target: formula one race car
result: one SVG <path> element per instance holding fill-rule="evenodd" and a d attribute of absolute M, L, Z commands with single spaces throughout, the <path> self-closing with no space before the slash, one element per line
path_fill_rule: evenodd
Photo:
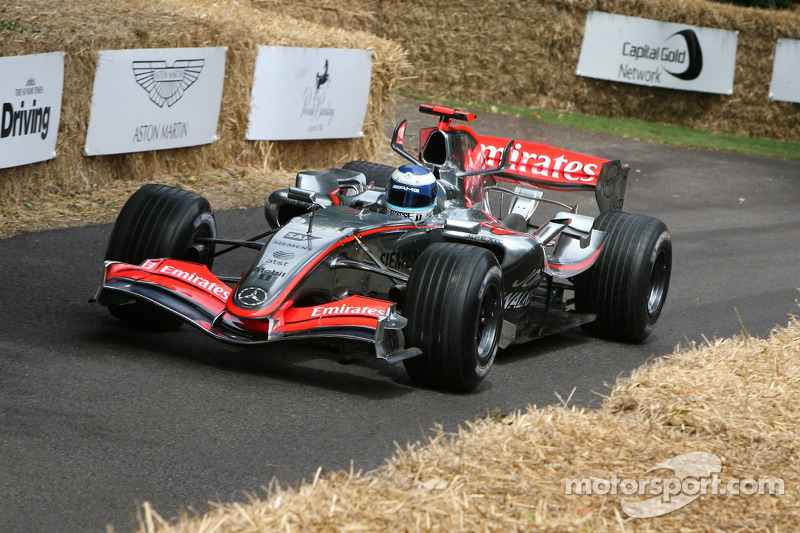
<path fill-rule="evenodd" d="M 396 125 L 391 147 L 410 164 L 396 167 L 356 160 L 338 168 L 297 173 L 295 186 L 271 193 L 264 204 L 268 230 L 248 240 L 217 239 L 216 222 L 207 200 L 191 192 L 162 185 L 144 185 L 126 202 L 112 230 L 106 254 L 105 279 L 95 298 L 123 322 L 140 328 L 171 329 L 185 321 L 217 339 L 236 344 L 267 344 L 304 340 L 366 343 L 379 359 L 403 363 L 413 383 L 457 392 L 473 390 L 490 371 L 498 349 L 579 326 L 594 334 L 630 342 L 643 341 L 659 319 L 668 292 L 672 255 L 670 236 L 663 221 L 622 211 L 628 172 L 620 163 L 537 144 L 478 135 L 470 127 L 452 121 L 474 121 L 475 114 L 443 106 L 421 105 L 419 111 L 439 117 L 437 126 L 421 129 L 419 155 L 413 155 L 404 148 L 407 120 Z M 255 259 L 240 278 L 219 278 L 210 271 L 214 257 L 241 246 L 257 250 Z M 573 195 L 572 191 L 594 192 L 596 216 L 578 213 L 578 207 L 542 195 Z M 557 211 L 540 222 L 536 219 L 547 209 Z"/>

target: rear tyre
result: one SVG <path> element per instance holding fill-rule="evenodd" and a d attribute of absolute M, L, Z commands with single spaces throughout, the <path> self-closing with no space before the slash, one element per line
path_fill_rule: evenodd
<path fill-rule="evenodd" d="M 346 163 L 342 168 L 362 173 L 366 178 L 368 185 L 371 181 L 377 187 L 384 188 L 388 185 L 391 174 L 396 168 L 388 165 L 358 160 Z"/>
<path fill-rule="evenodd" d="M 591 268 L 574 279 L 576 311 L 597 314 L 596 320 L 583 326 L 586 331 L 599 336 L 630 342 L 641 342 L 651 333 L 659 317 L 666 299 L 671 275 L 672 251 L 670 235 L 664 222 L 651 217 L 618 211 L 602 213 L 595 221 L 593 228 L 607 232 L 606 240 L 596 262 Z"/>
<path fill-rule="evenodd" d="M 495 257 L 488 250 L 469 245 L 453 243 L 437 243 L 428 247 L 419 257 L 412 271 L 407 287 L 403 309 L 408 322 L 405 332 L 406 344 L 421 349 L 424 354 L 402 361 L 412 381 L 423 386 L 461 392 L 472 391 L 489 372 L 496 356 L 502 327 L 503 298 L 502 273 Z"/>
<path fill-rule="evenodd" d="M 138 265 L 148 259 L 169 258 L 184 260 L 212 266 L 215 248 L 213 244 L 197 243 L 197 237 L 214 237 L 216 233 L 216 222 L 208 200 L 194 193 L 165 185 L 148 184 L 142 187 L 130 197 L 123 207 L 112 229 L 105 257 L 109 261 L 118 261 Z M 125 323 L 141 329 L 165 331 L 177 329 L 183 322 L 167 311 L 147 302 L 132 301 L 109 306 L 110 313 Z"/>

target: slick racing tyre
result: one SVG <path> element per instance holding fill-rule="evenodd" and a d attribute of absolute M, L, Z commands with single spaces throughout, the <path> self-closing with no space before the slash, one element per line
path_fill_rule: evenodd
<path fill-rule="evenodd" d="M 377 187 L 384 188 L 388 185 L 391 175 L 396 168 L 388 165 L 364 161 L 352 161 L 345 164 L 342 168 L 362 173 L 366 178 L 368 185 L 371 181 Z"/>
<path fill-rule="evenodd" d="M 599 257 L 591 268 L 574 279 L 576 311 L 597 314 L 595 321 L 583 326 L 585 330 L 596 335 L 628 342 L 639 342 L 644 340 L 652 331 L 659 317 L 666 299 L 671 275 L 672 249 L 670 235 L 664 223 L 652 217 L 618 211 L 602 213 L 595 221 L 594 228 L 608 233 Z"/>
<path fill-rule="evenodd" d="M 214 237 L 216 233 L 216 223 L 208 201 L 195 193 L 164 185 L 149 184 L 142 187 L 130 197 L 123 207 L 113 227 L 105 256 L 106 261 L 118 261 L 138 265 L 147 259 L 166 258 L 185 260 L 212 266 L 215 248 L 213 244 L 203 244 L 195 242 L 198 237 Z M 147 302 L 131 301 L 125 303 L 110 305 L 109 309 L 112 314 L 126 324 L 143 329 L 167 331 L 177 329 L 182 321 L 170 313 Z"/>
<path fill-rule="evenodd" d="M 502 326 L 503 298 L 502 273 L 494 255 L 486 249 L 458 243 L 437 243 L 428 247 L 420 256 L 415 264 L 408 282 L 403 308 L 408 323 L 405 331 L 406 345 L 422 349 L 422 355 L 402 361 L 412 381 L 423 386 L 461 392 L 472 391 L 490 371 L 497 352 Z"/>

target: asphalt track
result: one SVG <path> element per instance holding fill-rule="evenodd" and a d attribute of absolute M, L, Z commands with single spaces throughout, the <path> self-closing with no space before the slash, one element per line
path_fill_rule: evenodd
<path fill-rule="evenodd" d="M 258 494 L 274 477 L 286 485 L 313 478 L 316 468 L 370 470 L 380 466 L 397 448 L 430 434 L 438 423 L 449 431 L 496 408 L 504 412 L 566 399 L 580 405 L 597 405 L 609 384 L 654 356 L 670 353 L 678 343 L 739 334 L 743 327 L 761 336 L 796 312 L 800 274 L 800 163 L 659 145 L 485 114 L 473 126 L 480 132 L 543 142 L 604 157 L 623 159 L 632 169 L 625 210 L 661 217 L 670 228 L 674 247 L 673 275 L 667 303 L 655 333 L 641 346 L 600 341 L 575 331 L 501 352 L 489 377 L 470 395 L 444 394 L 411 386 L 402 368 L 360 358 L 350 359 L 318 347 L 294 346 L 252 350 L 221 345 L 186 326 L 176 334 L 149 334 L 122 328 L 103 308 L 87 303 L 100 281 L 102 258 L 110 229 L 107 225 L 28 234 L 0 241 L 0 271 L 4 285 L 0 305 L 0 530 L 10 532 L 100 532 L 112 523 L 118 532 L 130 530 L 137 502 L 150 501 L 163 516 L 176 516 L 184 506 L 202 512 L 209 500 L 244 500 L 243 490 Z M 218 213 L 222 235 L 247 236 L 258 233 L 264 222 L 261 209 Z M 238 255 L 219 262 L 225 274 L 239 272 L 248 259 Z M 415 115 L 412 128 L 423 122 Z"/>

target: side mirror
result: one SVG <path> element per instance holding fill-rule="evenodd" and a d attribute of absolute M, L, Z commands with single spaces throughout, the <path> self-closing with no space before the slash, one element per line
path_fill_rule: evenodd
<path fill-rule="evenodd" d="M 485 175 L 503 172 L 510 167 L 510 163 L 509 159 L 511 150 L 516 140 L 510 140 L 503 150 L 503 154 L 499 166 L 494 168 L 486 169 L 481 169 L 470 171 L 466 171 L 457 173 L 457 177 L 467 177 L 477 175 Z"/>
<path fill-rule="evenodd" d="M 312 204 L 316 204 L 316 193 L 313 191 L 307 189 L 303 189 L 295 187 L 289 187 L 288 194 L 288 198 L 294 200 L 306 203 Z"/>
<path fill-rule="evenodd" d="M 407 126 L 407 120 L 404 120 L 396 125 L 392 138 L 391 146 L 394 151 L 410 162 L 417 165 L 424 166 L 424 164 L 416 158 L 406 152 L 403 145 Z"/>

